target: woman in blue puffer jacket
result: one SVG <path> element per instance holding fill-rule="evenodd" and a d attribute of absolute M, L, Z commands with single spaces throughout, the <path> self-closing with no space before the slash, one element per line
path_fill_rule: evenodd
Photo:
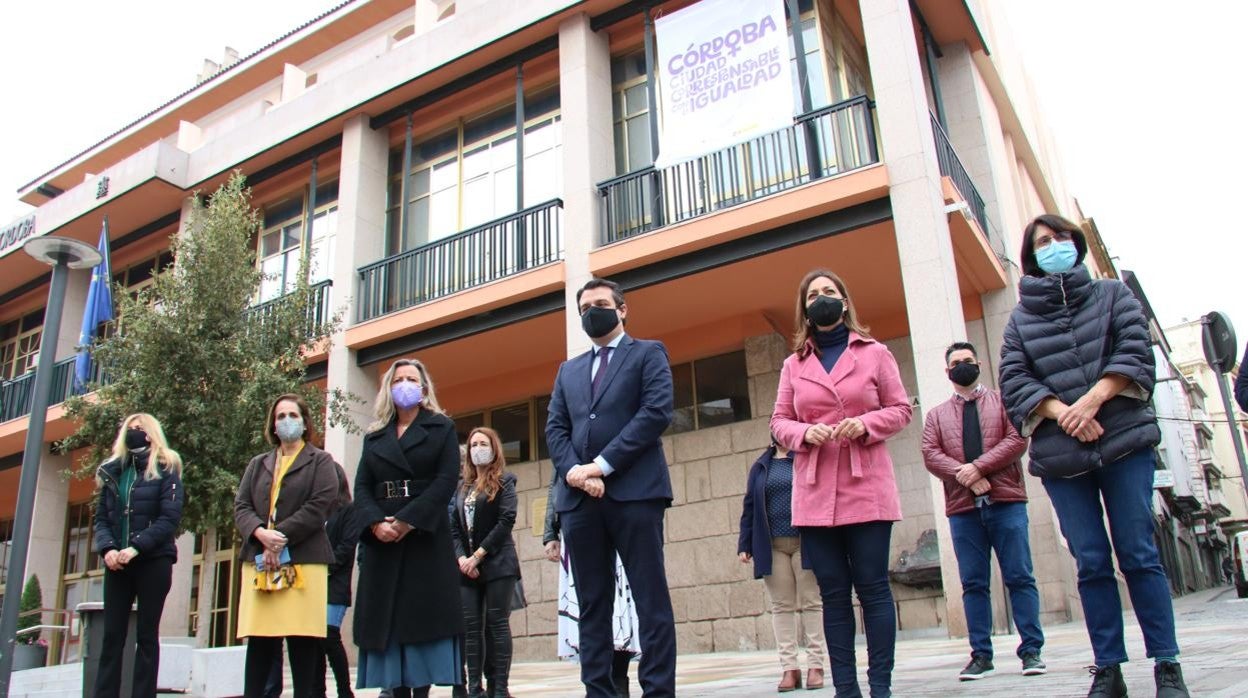
<path fill-rule="evenodd" d="M 1127 695 L 1120 665 L 1127 661 L 1120 599 L 1111 556 L 1111 541 L 1144 636 L 1147 656 L 1155 660 L 1154 674 L 1159 698 L 1188 697 L 1180 669 L 1170 589 L 1154 540 L 1152 503 L 1155 451 L 1161 436 L 1151 404 L 1155 367 L 1149 327 L 1140 303 L 1125 284 L 1113 279 L 1094 280 L 1083 263 L 1088 247 L 1079 227 L 1056 215 L 1042 215 L 1026 226 L 1020 258 L 1025 277 L 1020 281 L 1020 300 L 1005 329 L 1000 367 L 1000 388 L 1012 422 L 1022 436 L 1030 438 L 1030 472 L 1042 479 L 1077 567 L 1079 591 L 1096 664 L 1090 697 L 1116 698 Z"/>
<path fill-rule="evenodd" d="M 137 601 L 136 630 L 132 697 L 156 697 L 159 662 L 159 625 L 177 554 L 174 542 L 180 524 L 184 495 L 181 479 L 182 460 L 168 445 L 159 422 L 149 414 L 139 413 L 125 419 L 115 441 L 112 456 L 97 469 L 98 497 L 94 522 L 96 552 L 102 556 L 106 568 L 104 578 L 104 638 L 93 696 L 111 698 L 119 695 L 130 608 Z"/>

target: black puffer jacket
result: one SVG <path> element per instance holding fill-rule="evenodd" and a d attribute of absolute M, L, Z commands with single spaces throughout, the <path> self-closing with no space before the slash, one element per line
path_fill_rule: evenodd
<path fill-rule="evenodd" d="M 1140 304 L 1125 284 L 1115 280 L 1093 280 L 1082 264 L 1070 272 L 1021 279 L 1020 302 L 1011 315 L 1004 333 L 1000 371 L 1000 388 L 1011 420 L 1022 436 L 1031 438 L 1029 472 L 1039 477 L 1073 477 L 1118 460 L 1135 451 L 1157 445 L 1161 436 L 1150 400 L 1156 377 L 1148 327 Z M 1069 405 L 1075 402 L 1106 374 L 1120 374 L 1131 381 L 1126 390 L 1103 405 L 1096 417 L 1106 433 L 1098 440 L 1085 444 L 1066 434 L 1055 420 L 1041 419 L 1033 413 L 1042 401 L 1052 396 Z"/>
<path fill-rule="evenodd" d="M 125 458 L 133 460 L 138 472 L 130 493 L 129 508 L 123 511 L 120 505 L 119 486 L 123 464 L 122 460 L 110 459 L 98 468 L 97 475 L 103 483 L 99 491 L 94 522 L 96 552 L 102 556 L 110 550 L 120 550 L 132 545 L 139 553 L 139 559 L 151 559 L 161 557 L 177 558 L 175 540 L 180 523 L 184 499 L 184 489 L 179 475 L 162 468 L 159 479 L 148 480 L 145 476 L 146 457 L 130 453 Z M 122 541 L 122 520 L 129 516 L 129 541 Z"/>

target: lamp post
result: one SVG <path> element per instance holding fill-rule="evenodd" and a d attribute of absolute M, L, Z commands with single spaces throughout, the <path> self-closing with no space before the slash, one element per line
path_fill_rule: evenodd
<path fill-rule="evenodd" d="M 32 402 L 23 455 L 7 578 L 8 583 L 0 616 L 0 697 L 8 697 L 16 641 L 15 634 L 20 604 L 21 591 L 25 578 L 33 512 L 53 370 L 55 362 L 55 343 L 59 334 L 69 270 L 91 268 L 103 261 L 100 253 L 89 244 L 68 238 L 44 236 L 27 240 L 22 249 L 35 259 L 52 266 L 51 281 L 40 350 L 34 381 Z"/>

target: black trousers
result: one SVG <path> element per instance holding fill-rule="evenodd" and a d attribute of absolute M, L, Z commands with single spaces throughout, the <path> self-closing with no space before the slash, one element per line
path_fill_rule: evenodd
<path fill-rule="evenodd" d="M 328 668 L 332 669 L 335 681 L 337 695 L 341 698 L 354 696 L 352 688 L 349 663 L 343 642 L 340 628 L 327 624 L 327 634 L 325 639 L 321 642 L 318 654 L 316 674 L 319 683 L 313 688 L 317 698 L 325 698 L 327 695 L 325 687 L 325 678 L 328 660 Z"/>
<path fill-rule="evenodd" d="M 625 569 L 638 613 L 641 652 L 638 678 L 646 698 L 670 698 L 675 696 L 677 650 L 673 610 L 665 572 L 663 526 L 667 502 L 660 500 L 617 502 L 608 496 L 601 499 L 586 497 L 572 511 L 561 513 L 562 531 L 570 556 L 580 609 L 581 676 L 588 698 L 615 698 L 618 692 L 613 680 L 614 658 L 613 615 L 615 595 L 615 561 L 617 550 Z"/>
<path fill-rule="evenodd" d="M 288 650 L 293 689 L 295 698 L 313 698 L 315 694 L 317 660 L 321 639 L 313 637 L 290 636 L 286 637 L 252 637 L 248 638 L 244 672 L 244 698 L 265 698 L 265 691 L 276 656 L 280 656 L 284 639 Z M 324 678 L 320 676 L 322 685 Z"/>
<path fill-rule="evenodd" d="M 104 576 L 104 637 L 94 694 L 98 698 L 114 698 L 119 696 L 122 672 L 122 659 L 127 640 L 130 609 L 137 599 L 137 608 L 134 667 L 132 698 L 154 698 L 157 694 L 157 676 L 159 664 L 159 626 L 166 597 L 170 589 L 173 559 L 168 557 L 145 559 L 138 557 L 120 571 L 106 570 Z"/>
<path fill-rule="evenodd" d="M 505 577 L 499 579 L 462 585 L 461 590 L 465 619 L 466 632 L 464 642 L 467 667 L 467 690 L 469 695 L 474 697 L 481 692 L 481 679 L 486 655 L 488 655 L 488 679 L 492 695 L 507 696 L 512 652 L 512 640 L 509 621 L 516 577 Z"/>

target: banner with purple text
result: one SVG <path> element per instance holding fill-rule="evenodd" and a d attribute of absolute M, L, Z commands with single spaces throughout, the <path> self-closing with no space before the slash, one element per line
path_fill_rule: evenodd
<path fill-rule="evenodd" d="M 703 0 L 691 6 L 656 19 L 655 24 L 661 115 L 657 167 L 666 167 L 793 124 L 793 104 L 789 51 L 783 0 Z"/>

